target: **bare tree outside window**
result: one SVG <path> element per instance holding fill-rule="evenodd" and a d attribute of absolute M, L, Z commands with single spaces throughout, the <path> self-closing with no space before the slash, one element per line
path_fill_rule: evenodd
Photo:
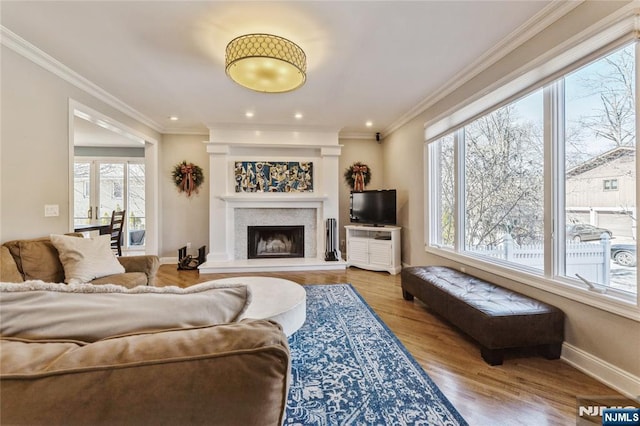
<path fill-rule="evenodd" d="M 538 116 L 530 115 L 525 119 L 520 111 L 518 102 L 503 107 L 473 122 L 465 127 L 465 244 L 466 248 L 481 246 L 493 246 L 503 243 L 505 235 L 510 235 L 517 244 L 528 244 L 540 242 L 543 234 L 543 145 L 541 136 L 542 122 L 542 100 L 540 91 L 532 95 L 539 104 Z"/>
<path fill-rule="evenodd" d="M 612 236 L 611 240 L 593 241 L 584 244 L 592 246 L 604 246 L 608 270 L 593 281 L 604 285 L 631 292 L 637 292 L 636 247 L 637 210 L 636 189 L 636 141 L 635 44 L 630 44 L 566 76 L 564 80 L 566 127 L 570 136 L 565 143 L 565 202 L 567 233 L 570 226 L 581 225 L 594 226 Z"/>
<path fill-rule="evenodd" d="M 633 42 L 545 86 L 548 103 L 546 113 L 541 89 L 473 120 L 461 129 L 455 130 L 429 145 L 431 236 L 431 245 L 436 248 L 447 247 L 490 263 L 508 264 L 570 278 L 571 285 L 584 286 L 583 279 L 617 292 L 637 293 L 636 120 L 636 46 Z M 545 195 L 553 201 L 545 213 Z M 544 217 L 552 213 L 552 221 L 545 226 Z M 464 247 L 454 247 L 458 238 L 464 243 Z M 551 162 L 545 163 L 544 149 L 550 150 L 547 157 Z M 545 194 L 545 176 L 550 186 Z M 455 223 L 457 217 L 463 217 L 464 223 Z M 455 203 L 459 196 L 462 206 Z"/>
<path fill-rule="evenodd" d="M 439 214 L 439 222 L 434 240 L 438 245 L 453 248 L 455 239 L 455 200 L 454 151 L 454 138 L 452 134 L 444 137 L 433 145 L 433 154 L 436 159 L 436 177 L 435 200 Z"/>

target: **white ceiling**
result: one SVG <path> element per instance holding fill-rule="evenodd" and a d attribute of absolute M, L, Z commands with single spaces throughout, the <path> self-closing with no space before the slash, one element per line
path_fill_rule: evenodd
<path fill-rule="evenodd" d="M 239 124 L 309 126 L 333 129 L 345 134 L 371 134 L 389 130 L 425 100 L 451 82 L 453 78 L 497 46 L 534 17 L 554 6 L 551 1 L 292 1 L 287 2 L 127 1 L 120 2 L 98 1 L 3 1 L 1 8 L 1 22 L 4 27 L 48 54 L 143 115 L 158 130 L 165 132 L 207 132 L 207 127 L 219 124 Z M 283 94 L 257 93 L 236 85 L 224 73 L 224 52 L 226 44 L 236 36 L 256 32 L 272 33 L 291 39 L 305 50 L 308 60 L 307 83 L 297 91 Z M 296 111 L 305 115 L 300 121 L 293 118 Z M 181 118 L 176 123 L 168 119 L 172 114 Z M 255 114 L 251 119 L 244 117 L 248 110 Z M 364 126 L 367 120 L 374 122 L 371 128 Z"/>

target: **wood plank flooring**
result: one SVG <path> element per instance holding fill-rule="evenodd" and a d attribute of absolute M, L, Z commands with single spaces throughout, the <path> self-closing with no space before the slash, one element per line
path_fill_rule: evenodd
<path fill-rule="evenodd" d="M 284 278 L 302 284 L 322 284 L 351 283 L 411 353 L 470 425 L 576 425 L 577 395 L 600 395 L 621 396 L 617 392 L 572 367 L 561 360 L 549 360 L 522 352 L 506 354 L 503 366 L 490 367 L 480 357 L 479 346 L 430 311 L 420 301 L 408 302 L 401 297 L 400 275 L 392 276 L 385 272 L 373 272 L 350 268 L 344 271 L 262 273 L 258 275 Z M 178 271 L 175 265 L 161 265 L 158 275 L 158 286 L 173 285 L 184 287 L 214 279 L 246 276 L 250 274 L 200 274 L 196 271 Z"/>

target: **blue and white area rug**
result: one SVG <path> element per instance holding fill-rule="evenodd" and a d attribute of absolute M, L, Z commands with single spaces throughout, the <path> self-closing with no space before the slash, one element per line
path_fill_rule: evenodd
<path fill-rule="evenodd" d="M 284 425 L 467 425 L 465 421 L 401 343 L 350 284 L 305 286 L 307 297 L 307 318 L 305 324 L 289 340 L 292 357 L 292 377 Z"/>

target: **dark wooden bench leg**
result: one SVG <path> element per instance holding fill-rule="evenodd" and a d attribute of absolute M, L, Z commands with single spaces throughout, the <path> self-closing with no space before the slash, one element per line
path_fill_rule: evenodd
<path fill-rule="evenodd" d="M 490 365 L 494 366 L 495 365 L 503 365 L 503 360 L 504 350 L 500 349 L 489 349 L 481 346 L 481 355 L 484 360 Z"/>
<path fill-rule="evenodd" d="M 403 297 L 405 300 L 410 301 L 414 300 L 414 296 L 410 293 L 407 291 L 403 289 L 402 291 Z"/>
<path fill-rule="evenodd" d="M 542 356 L 550 360 L 554 359 L 558 359 L 561 357 L 562 343 L 555 343 L 553 344 L 541 345 L 539 350 Z"/>

